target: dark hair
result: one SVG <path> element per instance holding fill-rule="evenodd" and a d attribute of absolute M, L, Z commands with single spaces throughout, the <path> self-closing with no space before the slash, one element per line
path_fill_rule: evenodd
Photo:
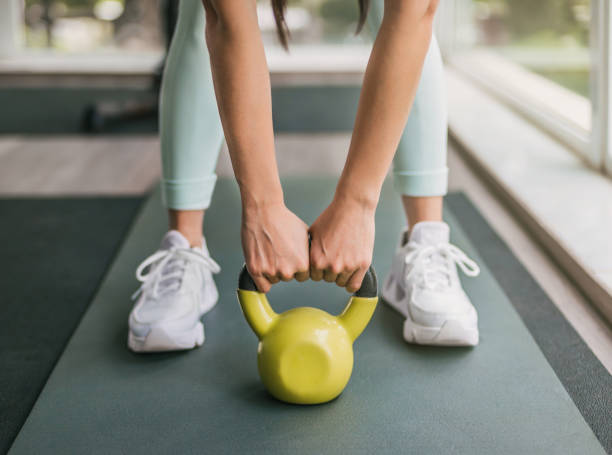
<path fill-rule="evenodd" d="M 273 12 L 277 28 L 278 37 L 283 47 L 287 50 L 288 44 L 289 30 L 284 16 L 287 5 L 287 0 L 271 0 Z M 366 20 L 369 8 L 370 0 L 358 0 L 359 10 L 359 19 L 356 31 L 357 35 L 362 29 Z"/>

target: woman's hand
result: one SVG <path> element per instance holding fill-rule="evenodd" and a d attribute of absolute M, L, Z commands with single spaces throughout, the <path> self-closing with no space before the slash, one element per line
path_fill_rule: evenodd
<path fill-rule="evenodd" d="M 311 239 L 310 256 L 310 278 L 316 281 L 323 279 L 329 282 L 335 282 L 339 287 L 344 287 L 351 293 L 357 291 L 360 287 L 365 274 L 371 263 L 374 243 L 375 224 L 374 222 L 375 206 L 354 199 L 336 195 L 333 201 L 318 218 L 310 228 Z"/>
<path fill-rule="evenodd" d="M 294 278 L 299 281 L 304 281 L 308 279 L 309 275 L 308 226 L 282 203 L 277 203 L 269 205 L 244 208 L 242 222 L 242 244 L 247 268 L 259 291 L 265 293 L 269 291 L 272 285 L 282 280 L 289 281 Z"/>
<path fill-rule="evenodd" d="M 210 54 L 211 68 L 219 112 L 236 179 L 240 188 L 243 207 L 241 237 L 247 268 L 260 292 L 267 292 L 273 284 L 280 280 L 307 279 L 309 270 L 307 226 L 284 206 L 275 155 L 269 72 L 258 22 L 256 1 L 205 0 L 206 18 L 206 41 Z"/>

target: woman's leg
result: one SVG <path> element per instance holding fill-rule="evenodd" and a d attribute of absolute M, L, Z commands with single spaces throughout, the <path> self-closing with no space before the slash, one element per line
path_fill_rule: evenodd
<path fill-rule="evenodd" d="M 223 136 L 214 93 L 205 38 L 205 15 L 201 0 L 180 0 L 178 21 L 165 66 L 160 99 L 160 124 L 162 167 L 162 187 L 163 201 L 169 211 L 170 232 L 166 233 L 157 252 L 145 259 L 137 269 L 137 276 L 142 285 L 137 293 L 137 299 L 129 317 L 128 347 L 135 352 L 154 352 L 190 349 L 201 345 L 204 341 L 204 329 L 200 318 L 215 305 L 219 296 L 212 275 L 221 269 L 210 257 L 203 242 L 202 229 L 204 210 L 209 206 L 216 179 L 214 172 Z M 190 246 L 202 248 L 185 253 Z"/>
<path fill-rule="evenodd" d="M 209 205 L 216 180 L 215 169 L 218 155 L 223 139 L 223 132 L 217 108 L 211 73 L 209 57 L 205 41 L 205 15 L 201 0 L 180 0 L 178 21 L 165 66 L 160 99 L 160 125 L 162 168 L 162 189 L 164 205 L 168 208 L 170 228 L 180 231 L 194 247 L 202 242 L 202 224 L 204 211 Z"/>
<path fill-rule="evenodd" d="M 393 168 L 395 189 L 401 194 L 409 226 L 422 221 L 442 221 L 442 197 L 447 193 L 448 179 L 447 156 L 447 110 L 443 66 L 439 48 L 434 35 L 431 42 L 429 51 L 425 60 L 419 85 L 412 108 L 394 159 Z"/>
<path fill-rule="evenodd" d="M 409 117 L 396 153 L 393 164 L 394 186 L 402 198 L 409 226 L 422 221 L 442 221 L 442 196 L 446 194 L 447 188 L 448 171 L 446 162 L 447 146 L 447 112 L 443 64 L 436 38 L 432 37 L 431 45 L 424 63 L 421 79 Z M 382 21 L 383 9 L 383 0 L 374 0 L 370 14 L 371 24 L 376 31 Z"/>
<path fill-rule="evenodd" d="M 447 190 L 447 112 L 442 58 L 434 36 L 423 66 L 421 78 L 412 108 L 394 159 L 393 169 L 395 186 L 403 201 L 409 228 L 403 233 L 389 273 L 385 281 L 382 294 L 384 301 L 405 315 L 404 336 L 406 341 L 417 344 L 475 346 L 479 339 L 477 312 L 462 288 L 457 272 L 457 263 L 468 276 L 476 276 L 479 271 L 478 265 L 449 243 L 450 239 L 450 228 L 442 220 L 442 198 Z M 382 0 L 374 3 L 373 19 L 379 21 L 382 16 Z"/>

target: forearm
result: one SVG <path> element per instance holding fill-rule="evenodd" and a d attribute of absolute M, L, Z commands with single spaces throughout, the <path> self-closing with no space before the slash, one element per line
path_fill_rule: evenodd
<path fill-rule="evenodd" d="M 423 64 L 431 39 L 433 19 L 438 0 L 386 0 L 384 17 L 372 51 L 365 75 L 352 139 L 346 164 L 335 194 L 343 199 L 354 199 L 367 206 L 376 207 L 381 187 L 397 147 L 414 99 L 419 82 Z"/>
<path fill-rule="evenodd" d="M 272 203 L 282 203 L 283 197 L 279 179 L 274 149 L 274 143 L 269 75 L 259 29 L 254 1 L 232 1 L 232 2 L 205 0 L 207 15 L 206 37 L 210 55 L 213 79 L 220 115 L 235 175 L 240 188 L 244 209 Z"/>

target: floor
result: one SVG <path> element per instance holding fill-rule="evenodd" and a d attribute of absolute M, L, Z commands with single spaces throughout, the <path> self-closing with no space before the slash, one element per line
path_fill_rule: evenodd
<path fill-rule="evenodd" d="M 132 195 L 146 192 L 155 185 L 160 175 L 157 138 L 153 136 L 100 137 L 92 138 L 74 136 L 68 137 L 40 137 L 29 138 L 4 136 L 0 141 L 0 197 L 86 195 Z M 451 191 L 465 192 L 548 294 L 608 370 L 612 373 L 612 331 L 549 258 L 513 219 L 464 162 L 455 148 L 451 147 L 449 158 Z M 341 169 L 350 138 L 347 134 L 332 134 L 306 135 L 284 134 L 277 138 L 277 155 L 281 175 L 306 175 L 313 174 L 338 175 Z M 220 155 L 217 173 L 221 176 L 232 176 L 232 170 L 226 148 Z"/>

